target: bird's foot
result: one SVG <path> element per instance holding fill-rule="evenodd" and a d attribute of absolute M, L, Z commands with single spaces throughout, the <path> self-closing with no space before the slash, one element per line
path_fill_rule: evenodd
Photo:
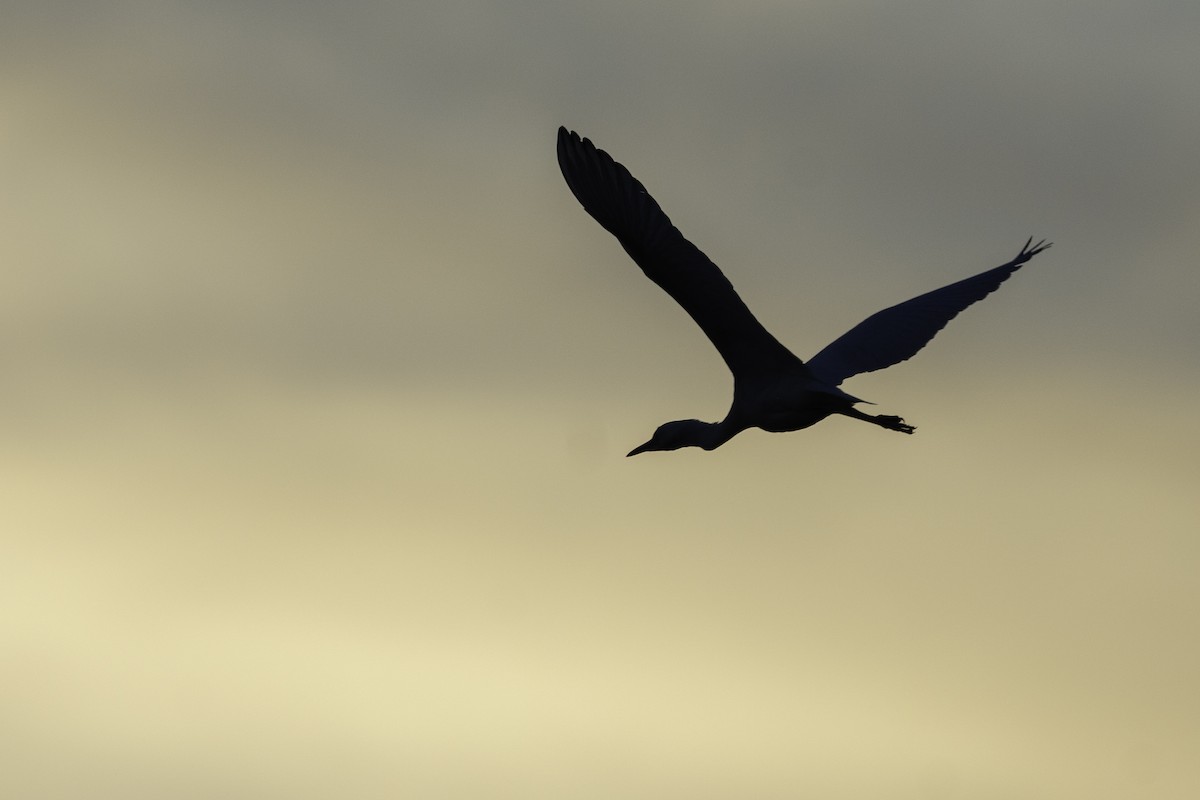
<path fill-rule="evenodd" d="M 880 425 L 888 429 L 910 434 L 914 433 L 915 427 L 904 422 L 903 418 L 898 416 L 884 415 L 874 416 L 874 420 Z"/>

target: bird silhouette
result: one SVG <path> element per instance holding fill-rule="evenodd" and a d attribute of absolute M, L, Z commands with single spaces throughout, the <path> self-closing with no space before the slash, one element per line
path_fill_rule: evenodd
<path fill-rule="evenodd" d="M 640 182 L 623 166 L 587 139 L 560 126 L 556 153 L 566 184 L 587 212 L 616 238 L 645 274 L 683 307 L 713 343 L 735 378 L 732 404 L 723 421 L 712 423 L 693 419 L 668 422 L 660 426 L 649 440 L 627 454 L 695 446 L 711 451 L 752 426 L 771 432 L 800 431 L 836 413 L 910 435 L 916 430 L 899 416 L 866 414 L 854 407 L 864 401 L 838 388 L 843 381 L 856 374 L 883 369 L 912 357 L 963 309 L 985 297 L 1034 256 L 1052 245 L 1043 240 L 1033 245 L 1031 236 L 1016 257 L 1004 264 L 875 313 L 804 362 L 779 342 L 753 315 L 717 266 L 681 234 Z"/>

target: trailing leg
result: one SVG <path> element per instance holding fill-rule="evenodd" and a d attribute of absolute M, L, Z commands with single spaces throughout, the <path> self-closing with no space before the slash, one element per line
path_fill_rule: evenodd
<path fill-rule="evenodd" d="M 874 424 L 887 429 L 911 434 L 915 431 L 915 427 L 904 422 L 903 417 L 888 415 L 869 415 L 853 407 L 838 412 L 846 416 Z"/>

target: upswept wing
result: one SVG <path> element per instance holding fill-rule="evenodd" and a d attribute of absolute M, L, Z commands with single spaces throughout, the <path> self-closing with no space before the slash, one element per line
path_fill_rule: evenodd
<path fill-rule="evenodd" d="M 1051 246 L 1043 240 L 1032 246 L 1031 237 L 1016 258 L 1003 265 L 922 295 L 872 315 L 823 349 L 808 362 L 809 369 L 818 379 L 835 386 L 853 375 L 883 369 L 910 358 L 926 345 L 947 323 L 968 306 L 984 298 L 1034 256 Z"/>
<path fill-rule="evenodd" d="M 677 301 L 709 337 L 737 379 L 761 373 L 799 365 L 800 361 L 758 322 L 718 267 L 680 233 L 650 194 L 628 170 L 587 139 L 559 127 L 557 148 L 559 165 L 568 186 L 587 212 L 617 239 L 645 274 Z"/>

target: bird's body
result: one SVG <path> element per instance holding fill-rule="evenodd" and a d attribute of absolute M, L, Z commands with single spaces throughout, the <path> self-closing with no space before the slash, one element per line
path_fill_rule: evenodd
<path fill-rule="evenodd" d="M 1015 259 L 998 267 L 876 313 L 833 342 L 806 363 L 790 352 L 757 321 L 719 269 L 678 231 L 644 187 L 624 167 L 587 140 L 560 127 L 558 137 L 558 161 L 567 184 L 588 213 L 614 235 L 647 276 L 674 298 L 692 317 L 716 347 L 734 376 L 734 398 L 725 419 L 717 423 L 683 420 L 662 424 L 651 439 L 628 455 L 654 450 L 673 450 L 690 445 L 712 450 L 752 426 L 775 433 L 805 429 L 835 413 L 911 434 L 915 429 L 896 416 L 865 414 L 854 407 L 863 401 L 839 389 L 841 382 L 855 374 L 881 369 L 912 357 L 959 311 L 990 293 L 1022 265 L 1050 244 L 1029 240 Z"/>

